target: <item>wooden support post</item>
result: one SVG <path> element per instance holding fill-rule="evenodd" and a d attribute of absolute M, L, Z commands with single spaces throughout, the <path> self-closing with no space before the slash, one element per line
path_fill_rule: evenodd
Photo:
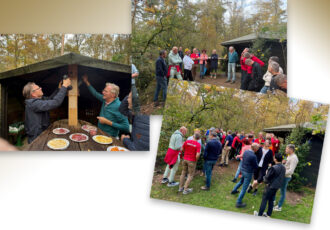
<path fill-rule="evenodd" d="M 8 101 L 8 93 L 7 88 L 3 83 L 1 84 L 0 85 L 0 115 L 0 136 L 5 139 L 7 139 L 8 135 L 9 129 L 7 118 L 8 114 L 7 115 Z"/>
<path fill-rule="evenodd" d="M 72 90 L 69 91 L 68 96 L 68 106 L 69 106 L 68 110 L 69 114 L 68 123 L 69 126 L 78 126 L 78 66 L 76 65 L 69 65 L 68 68 L 68 76 L 70 77 L 72 85 Z"/>

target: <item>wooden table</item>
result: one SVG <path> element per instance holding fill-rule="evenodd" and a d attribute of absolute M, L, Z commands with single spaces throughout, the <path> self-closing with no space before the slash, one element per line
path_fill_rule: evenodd
<path fill-rule="evenodd" d="M 85 124 L 89 125 L 93 125 L 90 123 L 85 121 L 79 120 L 78 121 L 79 124 L 78 127 L 70 126 L 68 125 L 68 121 L 69 120 L 66 119 L 57 121 L 52 124 L 43 132 L 31 143 L 27 147 L 22 150 L 25 151 L 54 151 L 47 146 L 48 141 L 54 138 L 63 138 L 67 139 L 70 143 L 68 148 L 63 151 L 106 151 L 109 146 L 119 146 L 124 147 L 121 141 L 116 139 L 117 138 L 112 137 L 113 143 L 109 145 L 100 144 L 94 141 L 90 135 L 80 127 Z M 75 142 L 70 140 L 69 136 L 74 133 L 81 133 L 85 134 L 89 137 L 88 141 L 84 142 Z M 57 135 L 52 132 L 56 128 L 66 128 L 70 130 L 70 133 L 63 135 Z M 97 135 L 102 135 L 109 136 L 102 131 L 98 127 Z"/>

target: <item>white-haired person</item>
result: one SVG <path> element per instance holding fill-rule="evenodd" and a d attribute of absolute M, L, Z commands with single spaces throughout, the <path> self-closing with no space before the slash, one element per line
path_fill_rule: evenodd
<path fill-rule="evenodd" d="M 84 82 L 87 86 L 91 94 L 97 99 L 102 102 L 102 107 L 99 116 L 97 117 L 98 121 L 98 126 L 101 130 L 105 132 L 111 136 L 116 137 L 119 135 L 119 131 L 126 133 L 130 132 L 129 131 L 129 123 L 127 117 L 120 113 L 119 110 L 121 103 L 118 97 L 119 93 L 119 88 L 117 85 L 110 83 L 106 83 L 105 87 L 102 92 L 102 94 L 98 93 L 92 86 L 88 80 L 88 76 L 86 74 L 82 76 Z"/>

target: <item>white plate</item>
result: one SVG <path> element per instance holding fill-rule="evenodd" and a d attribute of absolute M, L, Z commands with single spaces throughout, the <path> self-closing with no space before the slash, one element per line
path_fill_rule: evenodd
<path fill-rule="evenodd" d="M 91 138 L 96 142 L 100 144 L 106 144 L 104 145 L 111 144 L 113 142 L 112 137 L 108 137 L 103 135 L 96 135 Z M 100 136 L 101 137 L 111 138 L 111 142 L 105 142 L 107 143 L 99 142 L 96 138 Z"/>
<path fill-rule="evenodd" d="M 89 140 L 89 137 L 86 135 L 82 133 L 74 133 L 69 136 L 70 140 L 74 141 L 75 142 L 85 142 Z M 74 135 L 80 135 L 86 137 L 86 140 L 80 140 L 82 141 L 72 139 L 73 134 Z"/>
<path fill-rule="evenodd" d="M 111 151 L 112 148 L 116 147 L 120 150 L 117 151 L 129 151 L 129 150 L 123 147 L 117 146 L 109 146 L 107 149 L 107 151 Z"/>
<path fill-rule="evenodd" d="M 57 135 L 64 135 L 70 132 L 70 130 L 65 128 L 55 128 L 55 130 L 54 128 L 52 132 Z M 65 131 L 64 133 L 59 133 L 56 131 L 61 129 Z"/>
<path fill-rule="evenodd" d="M 69 141 L 63 138 L 54 138 L 47 142 L 47 146 L 51 149 L 56 150 L 63 150 L 67 149 L 69 145 Z M 53 148 L 50 144 L 50 142 L 55 141 L 57 140 L 60 140 L 65 141 L 66 145 L 63 147 L 58 148 L 54 147 Z"/>
<path fill-rule="evenodd" d="M 89 125 L 84 125 L 80 127 L 85 131 L 89 133 L 91 130 L 96 130 L 97 132 L 97 127 Z"/>

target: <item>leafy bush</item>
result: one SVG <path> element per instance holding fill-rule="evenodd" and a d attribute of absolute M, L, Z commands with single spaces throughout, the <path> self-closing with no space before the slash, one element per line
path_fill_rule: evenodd
<path fill-rule="evenodd" d="M 266 64 L 264 65 L 266 66 L 262 67 L 263 72 L 266 72 L 268 67 L 268 62 L 270 55 L 270 47 L 267 47 L 266 44 L 266 40 L 261 38 L 259 38 L 254 41 L 252 46 L 250 50 L 251 54 L 252 53 L 258 58 Z"/>

